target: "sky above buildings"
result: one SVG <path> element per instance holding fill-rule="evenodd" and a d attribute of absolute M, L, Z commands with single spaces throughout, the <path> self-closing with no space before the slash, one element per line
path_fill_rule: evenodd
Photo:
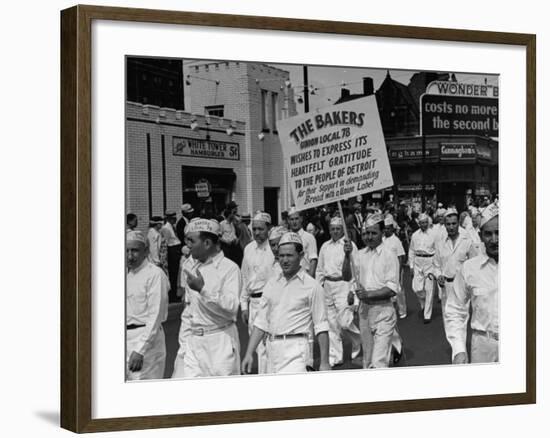
<path fill-rule="evenodd" d="M 351 94 L 359 94 L 363 92 L 363 77 L 372 77 L 375 91 L 379 88 L 387 74 L 388 70 L 379 68 L 370 68 L 319 66 L 308 66 L 308 77 L 309 89 L 315 89 L 314 93 L 309 95 L 310 111 L 332 105 L 340 98 L 342 88 L 348 88 Z M 270 65 L 289 72 L 291 83 L 296 98 L 303 94 L 303 65 L 270 63 Z M 488 75 L 480 73 L 455 73 L 458 82 L 478 84 L 484 84 L 486 79 L 488 85 L 498 85 L 498 75 Z M 393 79 L 407 86 L 410 78 L 420 70 L 399 70 L 393 69 L 388 72 Z M 184 76 L 189 73 L 188 67 L 192 65 L 207 62 L 214 62 L 214 60 L 197 60 L 183 59 Z M 298 102 L 296 106 L 298 113 L 304 113 L 304 104 Z"/>
<path fill-rule="evenodd" d="M 351 94 L 361 94 L 363 90 L 363 77 L 372 77 L 374 84 L 374 90 L 378 89 L 388 73 L 387 69 L 360 68 L 354 67 L 342 67 L 308 66 L 308 81 L 311 88 L 316 88 L 315 94 L 310 95 L 310 109 L 313 110 L 331 105 L 340 97 L 342 88 L 348 88 Z M 295 89 L 295 95 L 303 94 L 303 65 L 270 64 L 289 72 L 292 85 Z M 498 76 L 469 73 L 455 73 L 458 82 L 483 84 L 487 78 L 487 84 L 498 85 Z M 407 86 L 410 79 L 419 70 L 389 70 L 390 77 Z M 303 112 L 303 104 L 298 104 L 297 108 L 298 112 Z"/>

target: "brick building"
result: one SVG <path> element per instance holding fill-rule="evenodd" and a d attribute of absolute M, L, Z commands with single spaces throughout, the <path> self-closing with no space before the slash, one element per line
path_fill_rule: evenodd
<path fill-rule="evenodd" d="M 267 210 L 278 221 L 281 211 L 290 205 L 290 189 L 284 172 L 281 146 L 276 129 L 276 120 L 296 115 L 296 110 L 288 72 L 263 64 L 224 61 L 213 63 L 204 63 L 187 66 L 185 78 L 186 112 L 127 102 L 126 111 L 127 146 L 126 163 L 127 169 L 126 210 L 137 214 L 140 224 L 146 224 L 150 215 L 161 215 L 168 209 L 178 211 L 182 203 L 189 202 L 197 209 L 207 209 L 210 214 L 219 214 L 230 199 L 238 203 L 240 213 L 252 213 L 257 210 Z M 207 187 L 208 197 L 198 187 Z"/>

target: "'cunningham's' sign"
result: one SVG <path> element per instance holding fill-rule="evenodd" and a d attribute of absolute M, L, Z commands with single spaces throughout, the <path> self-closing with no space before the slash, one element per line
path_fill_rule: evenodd
<path fill-rule="evenodd" d="M 190 138 L 178 137 L 173 137 L 173 155 L 201 158 L 235 160 L 240 160 L 240 151 L 238 143 L 233 143 Z"/>
<path fill-rule="evenodd" d="M 474 159 L 476 156 L 476 145 L 472 143 L 441 143 L 440 148 L 440 154 L 441 160 L 455 160 Z"/>

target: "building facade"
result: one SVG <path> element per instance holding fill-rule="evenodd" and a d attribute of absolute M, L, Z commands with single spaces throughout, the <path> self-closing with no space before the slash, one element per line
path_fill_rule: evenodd
<path fill-rule="evenodd" d="M 189 202 L 206 216 L 220 215 L 228 201 L 236 201 L 241 214 L 263 209 L 272 215 L 274 222 L 278 222 L 282 211 L 291 204 L 289 185 L 284 171 L 281 145 L 276 127 L 277 120 L 295 115 L 296 110 L 288 72 L 262 64 L 222 61 L 224 62 L 189 65 L 185 76 L 186 112 L 127 102 L 127 162 L 127 212 L 138 214 L 138 220 L 146 222 L 151 215 L 162 215 L 166 209 L 179 211 L 181 204 Z"/>

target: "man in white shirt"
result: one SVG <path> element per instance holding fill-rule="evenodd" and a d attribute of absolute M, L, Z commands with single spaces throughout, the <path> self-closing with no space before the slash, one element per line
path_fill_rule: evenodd
<path fill-rule="evenodd" d="M 127 361 L 126 376 L 128 380 L 161 379 L 164 375 L 166 353 L 165 338 L 162 323 L 166 320 L 168 308 L 167 303 L 168 281 L 163 271 L 147 259 L 147 239 L 140 231 L 128 231 L 126 235 L 127 274 L 126 293 L 126 363 Z"/>
<path fill-rule="evenodd" d="M 189 230 L 189 226 L 185 226 L 183 233 L 184 243 L 182 247 L 182 256 L 180 260 L 180 266 L 178 276 L 178 297 L 182 297 L 183 309 L 180 318 L 180 327 L 178 337 L 179 347 L 174 362 L 172 378 L 180 378 L 184 377 L 184 358 L 188 347 L 186 342 L 191 334 L 191 318 L 189 296 L 185 294 L 185 290 L 187 283 L 187 276 L 186 272 L 191 271 L 197 262 L 191 254 L 190 241 L 185 237 Z M 189 222 L 198 220 L 201 218 L 193 218 Z"/>
<path fill-rule="evenodd" d="M 362 237 L 366 247 L 358 252 L 358 256 L 353 260 L 357 285 L 356 295 L 361 301 L 359 310 L 360 326 L 363 348 L 363 368 L 378 368 L 389 367 L 391 356 L 392 341 L 395 331 L 397 318 L 392 299 L 398 290 L 399 268 L 397 257 L 382 244 L 384 221 L 382 214 L 376 213 L 367 217 L 362 230 Z M 352 276 L 351 259 L 353 248 L 349 241 L 344 244 L 345 257 L 342 274 L 344 280 L 350 280 Z"/>
<path fill-rule="evenodd" d="M 297 211 L 295 207 L 292 207 L 289 212 L 288 218 L 290 231 L 298 234 L 302 240 L 304 253 L 301 259 L 302 266 L 311 277 L 315 278 L 316 268 L 318 260 L 317 244 L 314 236 L 303 229 L 303 217 L 301 212 Z"/>
<path fill-rule="evenodd" d="M 261 304 L 242 364 L 242 371 L 250 374 L 253 361 L 253 353 L 262 339 L 266 336 L 267 373 L 292 373 L 305 372 L 309 361 L 310 350 L 308 340 L 310 330 L 313 328 L 319 342 L 320 354 L 320 363 L 319 370 L 324 371 L 330 370 L 328 354 L 329 347 L 328 332 L 328 324 L 323 290 L 319 283 L 306 273 L 301 264 L 303 249 L 301 238 L 295 233 L 287 233 L 281 237 L 278 253 L 282 274 L 270 279 L 266 285 L 261 300 Z"/>
<path fill-rule="evenodd" d="M 168 250 L 168 275 L 170 283 L 169 301 L 174 302 L 178 301 L 177 294 L 177 286 L 178 274 L 181 252 L 182 243 L 177 237 L 174 226 L 175 226 L 177 218 L 175 212 L 171 211 L 165 211 L 165 223 L 160 231 L 166 242 Z"/>
<path fill-rule="evenodd" d="M 271 250 L 268 239 L 269 229 L 271 222 L 271 217 L 268 213 L 260 212 L 255 215 L 252 221 L 252 227 L 254 240 L 245 247 L 241 270 L 242 278 L 242 286 L 240 298 L 241 314 L 243 322 L 248 325 L 248 331 L 250 336 L 254 326 L 254 321 L 259 310 L 262 294 L 266 284 L 273 272 L 274 256 Z M 264 343 L 260 343 L 257 348 L 258 364 L 258 374 L 265 374 L 267 364 Z"/>
<path fill-rule="evenodd" d="M 484 250 L 484 247 L 481 241 L 480 234 L 480 224 L 481 216 L 479 210 L 474 207 L 470 209 L 471 221 L 471 226 L 466 227 L 466 232 L 467 230 L 469 236 L 473 243 L 473 245 L 477 254 L 481 254 Z"/>
<path fill-rule="evenodd" d="M 348 296 L 350 292 L 350 283 L 342 279 L 342 267 L 344 260 L 344 236 L 343 223 L 341 217 L 335 217 L 330 220 L 329 231 L 331 238 L 321 246 L 316 272 L 316 278 L 323 287 L 325 294 L 325 299 L 329 324 L 329 339 L 330 343 L 329 356 L 329 364 L 333 367 L 343 363 L 343 353 L 342 334 L 346 333 L 352 341 L 352 360 L 359 355 L 361 347 L 361 340 L 359 330 L 353 321 L 353 306 L 348 303 Z M 357 258 L 357 248 L 352 241 L 353 250 L 351 255 Z"/>
<path fill-rule="evenodd" d="M 446 237 L 446 229 L 444 224 L 444 220 L 446 209 L 438 208 L 435 213 L 434 222 L 432 229 L 435 232 L 436 240 L 445 239 Z"/>
<path fill-rule="evenodd" d="M 385 247 L 394 253 L 399 262 L 399 278 L 398 289 L 396 297 L 396 303 L 397 305 L 399 318 L 404 319 L 407 315 L 407 311 L 405 291 L 401 283 L 403 267 L 405 263 L 405 252 L 402 244 L 399 238 L 396 236 L 395 231 L 396 224 L 392 214 L 385 216 L 384 223 L 384 230 L 383 243 Z"/>
<path fill-rule="evenodd" d="M 175 231 L 176 229 L 176 234 L 179 240 L 183 242 L 185 234 L 185 228 L 189 223 L 195 210 L 194 209 L 191 204 L 187 203 L 183 203 L 181 207 L 181 218 L 177 221 Z"/>
<path fill-rule="evenodd" d="M 189 222 L 187 238 L 191 249 L 191 255 L 196 262 L 192 268 L 184 271 L 187 278 L 185 294 L 189 303 L 190 327 L 190 334 L 187 338 L 187 348 L 183 360 L 183 377 L 222 376 L 240 374 L 239 363 L 240 347 L 236 323 L 239 304 L 239 292 L 241 288 L 241 277 L 239 268 L 235 263 L 225 257 L 219 246 L 220 225 L 216 220 L 199 219 Z"/>
<path fill-rule="evenodd" d="M 498 265 L 499 255 L 499 206 L 493 203 L 482 212 L 481 227 L 481 238 L 486 251 L 469 260 L 465 261 L 462 267 L 457 273 L 452 287 L 448 292 L 446 307 L 447 321 L 447 336 L 452 348 L 452 364 L 463 364 L 468 362 L 468 356 L 466 347 L 467 327 L 469 316 L 472 331 L 471 344 L 471 363 L 480 363 L 497 362 L 499 358 L 499 296 L 498 283 L 499 269 Z"/>
<path fill-rule="evenodd" d="M 180 318 L 181 319 L 178 340 L 179 346 L 174 363 L 172 378 L 180 378 L 185 377 L 184 370 L 184 358 L 188 348 L 188 340 L 191 335 L 192 316 L 190 310 L 189 296 L 184 291 L 182 295 L 183 309 Z M 180 267 L 179 282 L 179 288 L 184 290 L 187 283 L 187 271 L 191 271 L 198 262 L 189 254 L 186 258 L 182 257 Z"/>
<path fill-rule="evenodd" d="M 456 209 L 451 208 L 446 211 L 444 217 L 447 237 L 437 241 L 434 260 L 435 274 L 438 284 L 441 289 L 441 301 L 442 315 L 445 331 L 447 326 L 447 317 L 445 309 L 448 293 L 452 287 L 456 274 L 461 268 L 463 264 L 466 260 L 475 256 L 475 251 L 471 240 L 466 232 L 459 225 L 458 213 Z"/>
<path fill-rule="evenodd" d="M 409 264 L 412 276 L 412 288 L 419 300 L 422 311 L 425 325 L 431 321 L 432 312 L 433 306 L 433 297 L 434 285 L 432 280 L 435 270 L 433 259 L 435 254 L 435 248 L 436 236 L 432 229 L 429 228 L 429 218 L 427 214 L 423 213 L 419 216 L 419 229 L 413 233 L 409 248 Z"/>
<path fill-rule="evenodd" d="M 220 244 L 225 256 L 240 266 L 242 259 L 242 251 L 239 245 L 236 226 L 236 218 L 238 214 L 238 205 L 232 200 L 226 207 L 224 214 L 224 219 L 220 224 L 221 233 L 220 236 Z"/>

